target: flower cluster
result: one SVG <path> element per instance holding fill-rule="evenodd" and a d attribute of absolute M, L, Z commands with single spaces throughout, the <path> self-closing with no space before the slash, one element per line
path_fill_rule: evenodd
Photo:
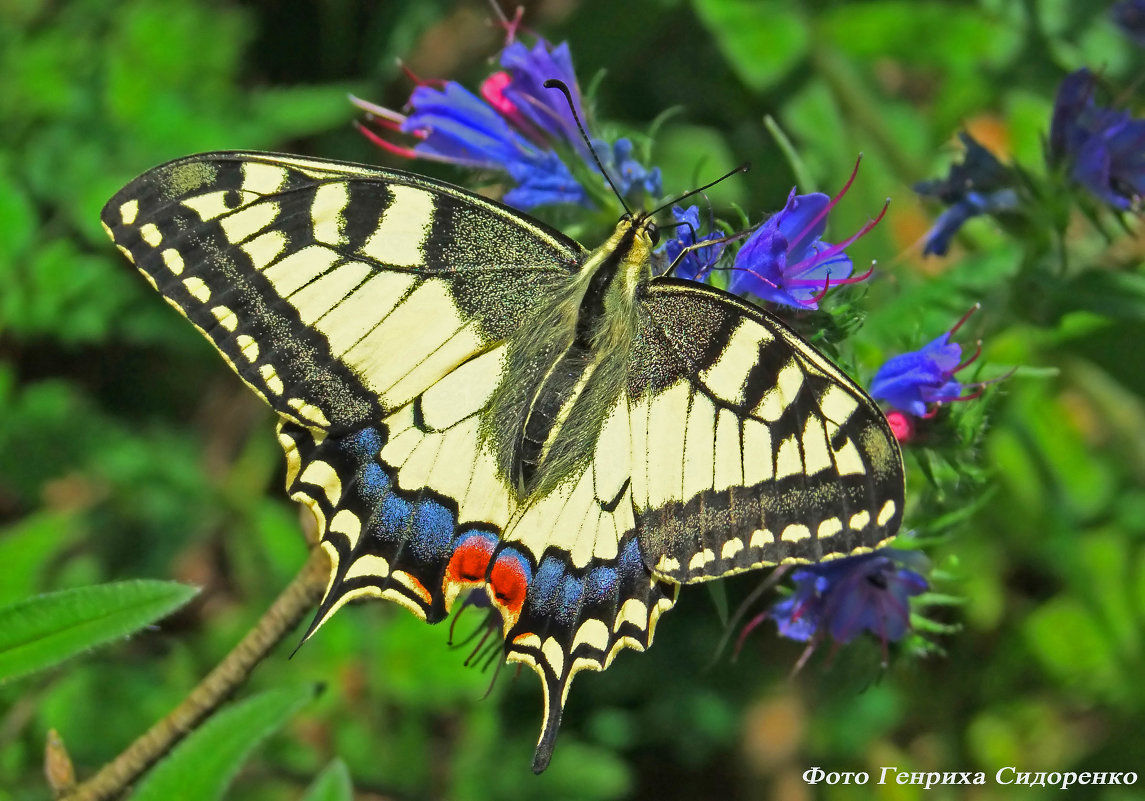
<path fill-rule="evenodd" d="M 736 253 L 731 266 L 727 289 L 738 295 L 803 310 L 815 310 L 829 288 L 863 281 L 871 275 L 871 270 L 853 277 L 853 263 L 844 251 L 881 221 L 887 208 L 843 242 L 833 245 L 823 241 L 828 215 L 852 185 L 858 164 L 844 186 L 833 198 L 821 193 L 800 194 L 793 188 L 784 207 L 753 230 Z M 699 220 L 695 206 L 685 212 L 672 210 L 681 233 L 664 247 L 673 263 L 686 248 L 719 237 L 715 233 L 695 238 Z M 688 251 L 675 269 L 678 276 L 702 281 L 723 251 L 713 245 Z"/>
<path fill-rule="evenodd" d="M 713 267 L 718 262 L 724 251 L 726 239 L 718 233 L 713 231 L 701 236 L 697 234 L 701 227 L 698 207 L 694 205 L 685 209 L 675 204 L 671 210 L 675 222 L 676 236 L 664 243 L 662 250 L 666 261 L 676 277 L 697 281 L 704 281 Z"/>
<path fill-rule="evenodd" d="M 1016 176 L 1010 168 L 1004 166 L 987 150 L 965 131 L 958 134 L 966 150 L 963 161 L 952 166 L 946 178 L 921 182 L 915 185 L 915 191 L 924 196 L 935 197 L 948 206 L 925 236 L 924 254 L 944 255 L 948 252 L 952 238 L 965 222 L 978 215 L 998 215 L 1013 211 L 1019 207 Z"/>
<path fill-rule="evenodd" d="M 1145 120 L 1133 119 L 1127 112 L 1099 106 L 1094 100 L 1097 78 L 1088 69 L 1081 69 L 1068 76 L 1061 85 L 1055 104 L 1050 130 L 1048 156 L 1052 166 L 1065 168 L 1073 181 L 1116 209 L 1125 210 L 1135 206 L 1145 190 Z"/>
<path fill-rule="evenodd" d="M 1117 211 L 1135 209 L 1145 191 L 1145 119 L 1135 119 L 1126 111 L 1100 106 L 1095 99 L 1098 78 L 1084 67 L 1068 75 L 1059 86 L 1050 123 L 1046 160 L 1051 170 Z M 1031 194 L 1024 184 L 1030 180 L 1020 169 L 1004 165 L 965 131 L 959 135 L 966 149 L 963 161 L 953 166 L 947 178 L 921 182 L 914 187 L 919 194 L 936 198 L 947 206 L 925 237 L 924 254 L 945 255 L 954 236 L 966 221 L 978 215 L 990 215 L 1000 219 L 1030 215 L 1034 195 L 1052 198 L 1059 192 L 1051 185 Z M 1131 23 L 1145 31 L 1145 5 L 1138 2 L 1120 4 L 1114 11 L 1120 24 L 1128 31 Z"/>
<path fill-rule="evenodd" d="M 406 158 L 422 158 L 507 174 L 515 185 L 505 193 L 504 201 L 521 209 L 563 204 L 591 206 L 604 185 L 602 177 L 591 178 L 592 162 L 578 129 L 573 111 L 583 119 L 583 102 L 566 43 L 554 47 L 541 39 L 531 48 L 514 41 L 501 50 L 501 70 L 483 81 L 480 97 L 456 82 L 422 83 L 413 90 L 404 114 L 356 98 L 352 99 L 378 131 L 360 125 L 362 132 L 381 148 Z M 631 141 L 621 139 L 612 144 L 594 138 L 593 147 L 604 166 L 616 179 L 624 196 L 660 195 L 659 169 L 646 170 L 634 157 Z M 569 100 L 563 93 L 543 86 L 550 79 L 562 81 L 569 89 Z M 413 146 L 395 143 L 388 136 L 397 133 L 414 138 Z"/>
<path fill-rule="evenodd" d="M 981 395 L 983 383 L 964 384 L 953 376 L 975 361 L 981 353 L 981 343 L 978 343 L 974 354 L 963 361 L 961 345 L 950 341 L 953 335 L 979 307 L 977 303 L 953 327 L 919 349 L 892 357 L 882 365 L 871 380 L 869 388 L 872 398 L 885 402 L 890 408 L 887 418 L 896 437 L 901 443 L 909 440 L 914 432 L 913 418 L 928 418 L 933 416 L 940 404 L 974 399 Z"/>

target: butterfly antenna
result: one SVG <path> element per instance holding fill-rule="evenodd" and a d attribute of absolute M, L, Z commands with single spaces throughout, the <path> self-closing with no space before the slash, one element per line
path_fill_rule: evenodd
<path fill-rule="evenodd" d="M 652 216 L 677 203 L 699 193 L 703 192 L 736 174 L 749 171 L 751 167 L 750 162 L 744 162 L 720 177 L 702 186 L 692 190 L 668 201 L 648 214 Z"/>
<path fill-rule="evenodd" d="M 603 166 L 579 117 L 568 86 L 562 81 L 558 79 L 548 79 L 543 84 L 544 88 L 557 89 L 564 94 L 572 116 L 583 139 L 595 163 L 625 210 L 627 214 L 631 215 L 631 211 L 612 179 Z"/>

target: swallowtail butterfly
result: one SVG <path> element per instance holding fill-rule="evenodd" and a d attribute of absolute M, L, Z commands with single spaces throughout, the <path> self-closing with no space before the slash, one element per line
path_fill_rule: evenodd
<path fill-rule="evenodd" d="M 651 273 L 656 226 L 646 215 L 625 216 L 605 244 L 591 251 L 528 216 L 455 186 L 396 171 L 283 155 L 221 151 L 179 159 L 142 174 L 111 199 L 101 215 L 109 236 L 159 293 L 210 340 L 237 374 L 278 414 L 278 437 L 286 453 L 288 494 L 311 509 L 334 567 L 311 632 L 347 601 L 370 596 L 393 600 L 429 623 L 439 622 L 471 589 L 483 590 L 502 618 L 505 659 L 529 665 L 542 677 L 545 712 L 533 769 L 547 766 L 573 674 L 606 668 L 623 648 L 647 649 L 660 616 L 674 605 L 680 586 L 779 563 L 808 562 L 869 550 L 890 539 L 900 524 L 903 500 L 902 458 L 882 413 L 856 384 L 773 315 L 715 288 Z"/>

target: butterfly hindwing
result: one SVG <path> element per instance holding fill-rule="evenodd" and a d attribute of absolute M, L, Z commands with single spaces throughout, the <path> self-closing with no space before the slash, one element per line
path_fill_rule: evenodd
<path fill-rule="evenodd" d="M 686 583 L 786 561 L 809 562 L 877 547 L 896 532 L 902 515 L 902 467 L 897 444 L 880 410 L 856 384 L 778 320 L 757 308 L 711 287 L 670 279 L 654 280 L 642 303 L 642 330 L 629 379 L 634 496 L 641 546 L 649 566 L 657 576 Z"/>
<path fill-rule="evenodd" d="M 507 659 L 531 666 L 540 676 L 544 691 L 545 715 L 533 767 L 538 773 L 548 763 L 572 679 L 581 670 L 604 671 L 623 648 L 644 651 L 650 646 L 659 617 L 676 603 L 679 584 L 655 578 L 644 562 L 636 535 L 629 476 L 630 458 L 625 439 L 615 437 L 624 425 L 623 414 L 607 419 L 588 467 L 516 515 L 495 557 L 494 568 L 505 572 L 493 575 L 492 589 L 513 585 L 509 579 L 516 576 L 524 590 L 514 603 L 505 598 L 497 599 L 505 621 Z"/>

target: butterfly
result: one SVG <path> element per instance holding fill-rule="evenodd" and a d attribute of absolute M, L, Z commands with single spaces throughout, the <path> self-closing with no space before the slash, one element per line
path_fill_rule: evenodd
<path fill-rule="evenodd" d="M 529 216 L 455 186 L 398 171 L 278 154 L 222 151 L 180 158 L 142 174 L 112 198 L 101 213 L 107 234 L 157 291 L 211 341 L 234 371 L 276 412 L 290 496 L 312 510 L 333 568 L 309 636 L 348 600 L 383 597 L 436 624 L 473 590 L 483 591 L 501 618 L 505 660 L 529 665 L 543 680 L 544 714 L 533 770 L 547 767 L 572 677 L 582 670 L 605 670 L 622 649 L 646 650 L 661 616 L 675 604 L 680 586 L 780 563 L 806 562 L 871 550 L 891 538 L 901 522 L 904 489 L 901 456 L 884 416 L 862 389 L 775 316 L 714 287 L 651 273 L 658 231 L 648 214 L 624 215 L 605 244 L 591 251 Z"/>

